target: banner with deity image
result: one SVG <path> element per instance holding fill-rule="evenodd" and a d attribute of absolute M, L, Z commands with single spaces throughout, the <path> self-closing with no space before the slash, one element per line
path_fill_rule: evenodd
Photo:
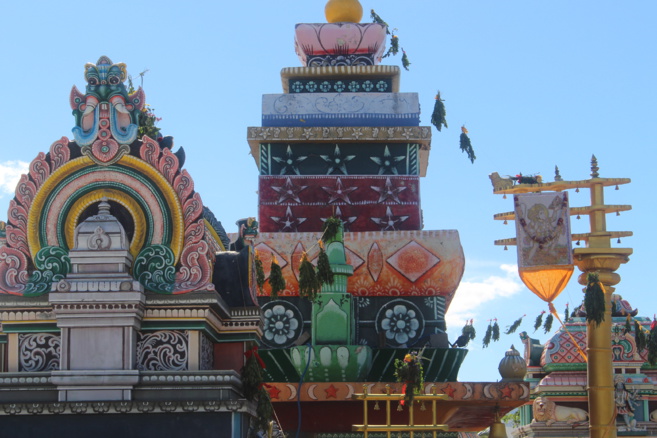
<path fill-rule="evenodd" d="M 556 193 L 542 193 L 514 195 L 518 260 L 519 269 L 543 266 L 572 265 L 572 245 L 570 228 L 568 196 L 568 192 L 560 192 Z"/>

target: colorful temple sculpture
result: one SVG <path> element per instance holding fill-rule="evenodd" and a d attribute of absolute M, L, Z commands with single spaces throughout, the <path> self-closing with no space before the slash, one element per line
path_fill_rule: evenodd
<path fill-rule="evenodd" d="M 223 437 L 245 437 L 257 407 L 243 398 L 240 374 L 245 355 L 261 338 L 261 313 L 256 300 L 252 248 L 244 245 L 233 250 L 224 229 L 204 203 L 184 165 L 184 151 L 173 151 L 173 139 L 153 130 L 146 132 L 148 113 L 142 88 L 129 93 L 124 83 L 128 80 L 126 65 L 102 56 L 97 63 L 85 65 L 86 92 L 73 88 L 70 101 L 75 118 L 72 141 L 63 136 L 35 158 L 19 182 L 0 236 L 0 353 L 0 414 L 4 430 L 31 437 L 37 431 L 67 437 L 116 436 L 135 429 L 144 437 L 178 436 L 215 437 L 218 429 Z"/>
<path fill-rule="evenodd" d="M 437 421 L 447 426 L 440 436 L 457 436 L 459 432 L 479 431 L 491 425 L 496 417 L 529 400 L 528 385 L 511 380 L 496 383 L 457 383 L 457 371 L 468 350 L 451 347 L 446 335 L 445 315 L 463 274 L 465 261 L 457 230 L 423 230 L 419 179 L 427 173 L 432 129 L 421 125 L 418 94 L 399 91 L 400 68 L 379 64 L 385 48 L 386 26 L 376 23 L 358 23 L 359 18 L 340 18 L 338 22 L 296 24 L 295 47 L 302 65 L 281 70 L 283 93 L 262 96 L 262 126 L 247 128 L 248 141 L 259 172 L 259 235 L 251 242 L 268 278 L 273 261 L 279 266 L 287 287 L 274 297 L 267 283 L 258 295 L 264 318 L 261 352 L 268 391 L 282 428 L 305 437 L 358 437 L 363 433 L 352 431 L 352 425 L 363 423 L 362 402 L 352 402 L 352 395 L 363 392 L 383 394 L 388 384 L 399 394 L 403 385 L 395 383 L 395 362 L 410 352 L 422 350 L 427 393 L 447 394 L 449 399 L 438 403 Z M 343 230 L 326 248 L 337 280 L 324 286 L 315 300 L 304 297 L 299 288 L 303 257 L 317 263 L 324 224 L 337 217 Z M 385 424 L 384 409 L 367 413 L 372 424 Z M 408 422 L 408 412 L 391 412 L 395 424 Z M 416 419 L 430 417 L 430 410 L 416 413 Z"/>
<path fill-rule="evenodd" d="M 574 343 L 583 351 L 587 351 L 586 324 L 586 313 L 583 306 L 575 310 L 565 325 L 567 332 L 562 327 L 543 345 L 536 339 L 532 339 L 525 331 L 520 335 L 524 345 L 524 356 L 527 366 L 526 380 L 532 387 L 532 403 L 520 408 L 522 426 L 514 431 L 514 437 L 534 437 L 541 436 L 560 437 L 589 437 L 587 386 L 587 364 Z M 635 327 L 636 322 L 647 332 L 652 324 L 651 318 L 635 316 L 639 313 L 616 293 L 612 297 L 612 342 L 614 381 L 614 398 L 616 406 L 616 428 L 618 436 L 653 436 L 657 434 L 657 389 L 655 385 L 657 378 L 657 367 L 649 365 L 648 350 L 637 346 Z M 626 330 L 626 324 L 629 320 L 632 330 Z"/>

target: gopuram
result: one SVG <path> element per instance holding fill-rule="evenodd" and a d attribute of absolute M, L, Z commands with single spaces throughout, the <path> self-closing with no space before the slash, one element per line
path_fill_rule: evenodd
<path fill-rule="evenodd" d="M 261 336 L 261 318 L 253 279 L 253 252 L 249 246 L 229 252 L 230 241 L 220 223 L 205 205 L 184 164 L 184 150 L 173 151 L 173 138 L 160 136 L 157 130 L 143 134 L 144 118 L 153 117 L 145 110 L 145 95 L 141 88 L 131 93 L 126 89 L 127 67 L 102 56 L 97 63 L 84 66 L 85 93 L 74 87 L 69 98 L 75 119 L 72 141 L 63 136 L 30 162 L 29 173 L 21 177 L 0 234 L 0 353 L 0 414 L 3 431 L 25 436 L 42 435 L 76 437 L 130 436 L 132 430 L 144 437 L 182 436 L 217 437 L 245 437 L 257 406 L 243 398 L 240 374 L 246 352 L 256 345 Z"/>
<path fill-rule="evenodd" d="M 543 344 L 537 339 L 533 339 L 525 331 L 520 335 L 524 345 L 524 357 L 527 364 L 526 380 L 531 384 L 533 402 L 520 408 L 522 426 L 514 431 L 513 436 L 522 437 L 544 436 L 557 437 L 589 437 L 587 386 L 587 364 L 577 348 L 575 341 L 582 351 L 586 351 L 586 314 L 583 306 L 575 310 L 565 325 L 565 329 L 560 329 Z M 648 350 L 637 347 L 636 334 L 626 330 L 627 317 L 642 326 L 646 332 L 651 328 L 652 318 L 637 317 L 638 311 L 619 295 L 613 294 L 612 299 L 612 344 L 614 379 L 614 399 L 616 410 L 615 422 L 618 436 L 654 436 L 657 432 L 657 400 L 655 382 L 657 371 L 648 361 Z"/>
<path fill-rule="evenodd" d="M 483 430 L 506 412 L 529 401 L 528 385 L 515 381 L 475 383 L 457 382 L 457 372 L 468 350 L 450 347 L 445 331 L 445 314 L 462 277 L 465 261 L 457 230 L 423 230 L 419 179 L 426 175 L 431 142 L 431 127 L 420 125 L 420 111 L 417 93 L 399 91 L 400 68 L 379 64 L 385 51 L 386 25 L 359 22 L 363 12 L 350 2 L 328 2 L 326 9 L 328 23 L 304 23 L 295 25 L 295 48 L 303 66 L 281 69 L 282 93 L 262 95 L 262 126 L 247 128 L 248 141 L 259 172 L 259 233 L 252 243 L 268 280 L 274 265 L 285 280 L 285 289 L 271 297 L 270 280 L 258 294 L 264 320 L 260 355 L 266 365 L 264 371 L 267 389 L 282 429 L 308 438 L 363 437 L 352 425 L 362 425 L 365 413 L 370 424 L 397 424 L 408 424 L 408 409 L 397 402 L 388 414 L 383 403 L 371 404 L 368 412 L 352 398 L 361 393 L 377 394 L 402 392 L 402 384 L 395 381 L 395 361 L 422 350 L 425 382 L 423 392 L 447 395 L 447 400 L 438 403 L 433 422 L 446 425 L 445 431 L 430 436 L 450 436 Z M 336 278 L 333 284 L 324 284 L 316 299 L 307 299 L 299 286 L 304 257 L 318 265 L 322 229 L 331 218 L 339 219 L 342 230 L 326 249 Z M 432 409 L 421 406 L 415 411 L 415 424 L 432 424 Z"/>

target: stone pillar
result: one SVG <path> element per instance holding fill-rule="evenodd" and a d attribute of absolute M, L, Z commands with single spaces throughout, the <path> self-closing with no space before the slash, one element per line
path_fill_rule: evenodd
<path fill-rule="evenodd" d="M 129 271 L 132 263 L 127 236 L 119 221 L 109 213 L 109 204 L 104 200 L 100 202 L 98 215 L 90 217 L 77 226 L 75 232 L 74 247 L 69 253 L 73 272 L 54 286 L 49 296 L 61 335 L 60 371 L 53 371 L 52 380 L 59 388 L 59 401 L 130 400 L 133 386 L 138 383 L 139 373 L 136 369 L 136 337 L 143 316 L 145 299 L 142 286 L 130 276 Z"/>

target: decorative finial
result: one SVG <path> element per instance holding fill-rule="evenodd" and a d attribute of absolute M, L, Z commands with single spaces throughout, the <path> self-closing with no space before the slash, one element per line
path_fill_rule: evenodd
<path fill-rule="evenodd" d="M 102 197 L 99 206 L 99 211 L 98 216 L 103 216 L 110 215 L 110 204 L 108 203 L 109 199 L 106 197 Z"/>
<path fill-rule="evenodd" d="M 563 181 L 563 179 L 560 174 L 558 167 L 558 166 L 555 165 L 555 181 Z"/>
<path fill-rule="evenodd" d="M 363 14 L 362 6 L 358 0 L 328 0 L 325 7 L 325 14 L 326 18 L 329 23 L 346 22 L 358 23 L 361 21 Z"/>
<path fill-rule="evenodd" d="M 597 159 L 594 154 L 593 156 L 592 154 L 591 163 L 591 176 L 594 178 L 598 178 L 599 176 L 598 170 L 599 170 Z"/>

